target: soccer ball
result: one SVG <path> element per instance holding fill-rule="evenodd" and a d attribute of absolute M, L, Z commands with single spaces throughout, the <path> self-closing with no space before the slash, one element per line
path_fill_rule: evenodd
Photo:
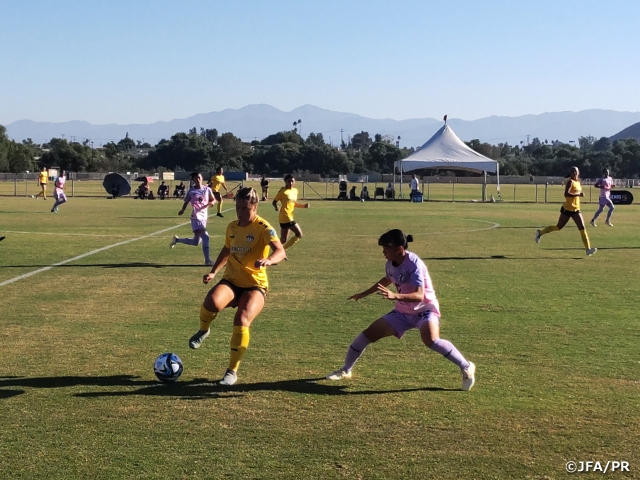
<path fill-rule="evenodd" d="M 170 383 L 175 381 L 179 378 L 183 371 L 183 365 L 181 359 L 176 355 L 172 353 L 163 353 L 155 360 L 154 367 L 154 373 L 159 380 L 164 383 Z"/>

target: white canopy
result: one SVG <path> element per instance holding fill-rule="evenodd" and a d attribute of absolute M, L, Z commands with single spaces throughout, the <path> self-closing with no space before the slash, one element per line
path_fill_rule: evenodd
<path fill-rule="evenodd" d="M 446 123 L 442 128 L 435 133 L 419 150 L 407 158 L 394 162 L 394 167 L 402 173 L 428 168 L 448 168 L 478 172 L 482 173 L 484 171 L 499 174 L 498 162 L 482 155 L 469 147 L 462 141 L 458 137 Z"/>

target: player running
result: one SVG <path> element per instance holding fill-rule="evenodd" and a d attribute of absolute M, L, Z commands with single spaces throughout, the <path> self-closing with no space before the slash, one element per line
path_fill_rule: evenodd
<path fill-rule="evenodd" d="M 475 382 L 475 365 L 471 362 L 467 361 L 451 342 L 440 338 L 440 316 L 439 305 L 432 282 L 426 266 L 419 256 L 407 250 L 408 244 L 412 239 L 411 235 L 405 236 L 400 229 L 392 229 L 379 238 L 378 245 L 382 247 L 383 254 L 387 260 L 385 276 L 370 288 L 349 298 L 356 301 L 376 292 L 387 300 L 396 301 L 394 309 L 374 322 L 354 339 L 347 352 L 343 366 L 326 377 L 330 380 L 350 379 L 352 375 L 352 368 L 367 346 L 385 337 L 395 336 L 400 340 L 406 331 L 415 328 L 419 330 L 423 343 L 430 349 L 440 354 L 460 368 L 462 379 L 461 389 L 466 391 L 471 389 Z M 391 283 L 395 284 L 395 293 L 387 288 Z"/>
<path fill-rule="evenodd" d="M 209 335 L 211 323 L 225 307 L 238 307 L 233 322 L 233 332 L 230 344 L 230 358 L 229 365 L 223 377 L 217 384 L 225 386 L 232 385 L 237 382 L 237 371 L 250 340 L 249 329 L 253 321 L 263 309 L 269 284 L 265 267 L 279 263 L 285 256 L 285 252 L 272 226 L 257 214 L 259 196 L 254 188 L 246 187 L 240 189 L 235 197 L 237 219 L 227 226 L 224 246 L 221 250 L 210 273 L 204 276 L 203 281 L 207 285 L 225 267 L 223 277 L 207 294 L 200 309 L 200 329 L 189 340 L 189 347 L 196 350 Z"/>
<path fill-rule="evenodd" d="M 215 198 L 218 203 L 217 210 L 217 216 L 222 218 L 222 206 L 223 200 L 220 191 L 221 187 L 225 189 L 225 192 L 229 192 L 226 186 L 222 167 L 218 167 L 216 170 L 215 175 L 211 177 L 210 182 L 211 187 L 213 194 Z"/>
<path fill-rule="evenodd" d="M 65 193 L 66 185 L 66 178 L 63 170 L 60 170 L 60 175 L 56 178 L 55 182 L 54 195 L 55 202 L 51 210 L 52 213 L 57 213 L 60 205 L 67 202 L 67 198 Z"/>
<path fill-rule="evenodd" d="M 210 257 L 209 236 L 206 229 L 207 225 L 208 209 L 216 202 L 212 191 L 207 185 L 203 185 L 203 179 L 200 173 L 194 172 L 190 177 L 193 182 L 193 186 L 186 192 L 184 203 L 177 215 L 183 215 L 188 204 L 192 204 L 191 223 L 192 229 L 194 234 L 194 238 L 181 238 L 174 236 L 170 244 L 170 248 L 173 249 L 177 243 L 180 243 L 193 246 L 198 246 L 201 242 L 206 265 L 213 265 Z"/>
<path fill-rule="evenodd" d="M 276 195 L 272 203 L 275 210 L 278 211 L 278 200 L 282 205 L 279 211 L 279 221 L 281 229 L 280 240 L 285 250 L 291 247 L 300 240 L 303 236 L 300 226 L 296 222 L 293 217 L 294 208 L 310 208 L 309 203 L 303 204 L 297 203 L 298 191 L 294 186 L 295 182 L 293 175 L 287 174 L 284 179 L 285 181 L 285 187 L 281 188 Z M 291 239 L 287 240 L 290 229 L 295 234 Z"/>
<path fill-rule="evenodd" d="M 535 242 L 539 243 L 542 235 L 561 230 L 572 217 L 581 235 L 587 257 L 592 255 L 598 250 L 595 248 L 591 248 L 589 238 L 585 228 L 584 220 L 580 211 L 580 197 L 584 196 L 579 179 L 579 169 L 576 167 L 571 167 L 569 175 L 570 179 L 566 182 L 564 195 L 566 199 L 560 210 L 560 215 L 557 224 L 536 231 Z"/>
<path fill-rule="evenodd" d="M 613 227 L 613 225 L 610 220 L 613 212 L 615 208 L 610 198 L 610 192 L 614 184 L 613 180 L 609 175 L 608 169 L 602 169 L 602 177 L 596 181 L 595 186 L 600 189 L 599 202 L 599 208 L 595 213 L 590 223 L 593 227 L 597 227 L 596 220 L 603 211 L 606 205 L 609 208 L 605 222 L 608 226 Z"/>

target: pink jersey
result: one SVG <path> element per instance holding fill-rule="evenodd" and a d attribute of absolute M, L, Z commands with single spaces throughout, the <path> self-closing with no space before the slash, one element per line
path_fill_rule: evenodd
<path fill-rule="evenodd" d="M 600 189 L 600 193 L 599 198 L 610 199 L 610 192 L 613 186 L 613 179 L 609 176 L 607 177 L 603 177 L 597 180 L 596 185 L 599 185 Z"/>
<path fill-rule="evenodd" d="M 414 252 L 406 251 L 406 255 L 402 263 L 395 267 L 390 260 L 386 264 L 386 278 L 395 284 L 398 293 L 410 293 L 415 292 L 417 287 L 422 286 L 424 291 L 423 298 L 421 302 L 410 302 L 396 301 L 395 310 L 401 313 L 412 315 L 427 311 L 432 311 L 440 317 L 439 305 L 431 279 L 426 266 L 422 260 Z"/>
<path fill-rule="evenodd" d="M 208 206 L 211 202 L 215 202 L 212 190 L 206 185 L 198 189 L 193 187 L 189 189 L 184 200 L 190 202 L 193 208 L 191 215 L 191 219 L 202 221 L 206 221 L 208 217 Z"/>
<path fill-rule="evenodd" d="M 64 186 L 66 181 L 66 177 L 64 176 L 60 176 L 56 178 L 55 183 L 55 192 L 53 193 L 63 193 Z"/>

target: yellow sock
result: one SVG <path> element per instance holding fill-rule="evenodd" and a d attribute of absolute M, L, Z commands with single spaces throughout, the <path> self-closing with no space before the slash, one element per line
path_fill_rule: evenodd
<path fill-rule="evenodd" d="M 585 247 L 585 249 L 590 249 L 590 242 L 586 229 L 584 230 L 580 230 L 580 234 L 582 239 L 582 241 Z"/>
<path fill-rule="evenodd" d="M 291 247 L 300 240 L 300 237 L 294 235 L 293 237 L 289 238 L 283 247 L 285 250 Z"/>
<path fill-rule="evenodd" d="M 549 226 L 541 230 L 540 233 L 542 235 L 556 231 L 559 231 L 559 228 L 555 225 L 551 225 L 553 226 Z"/>
<path fill-rule="evenodd" d="M 211 322 L 217 317 L 218 312 L 209 312 L 202 304 L 200 311 L 200 330 L 205 331 L 209 330 Z"/>
<path fill-rule="evenodd" d="M 233 332 L 230 343 L 230 360 L 228 369 L 232 370 L 235 372 L 238 370 L 240 362 L 245 353 L 249 343 L 250 338 L 249 327 L 235 326 L 233 328 Z"/>
<path fill-rule="evenodd" d="M 217 204 L 217 213 L 221 213 L 222 209 L 222 205 L 223 201 L 221 199 Z"/>

